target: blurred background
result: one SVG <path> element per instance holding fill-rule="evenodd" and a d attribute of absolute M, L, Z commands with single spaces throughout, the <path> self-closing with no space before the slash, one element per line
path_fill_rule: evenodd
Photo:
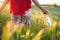
<path fill-rule="evenodd" d="M 46 22 L 46 18 L 47 16 L 43 14 L 43 13 L 38 7 L 34 5 L 34 3 L 32 3 L 33 5 L 32 6 L 32 15 L 33 13 L 32 17 L 31 24 L 32 25 L 24 27 L 24 25 L 22 22 L 19 29 L 16 28 L 16 27 L 13 29 L 14 31 L 13 35 L 10 31 L 11 23 L 10 17 L 12 16 L 10 16 L 9 7 L 10 7 L 9 4 L 6 6 L 2 12 L 2 15 L 0 15 L 0 40 L 60 40 L 60 0 L 38 0 L 38 1 L 43 7 L 47 9 L 49 13 L 48 14 L 51 20 L 52 24 L 52 26 L 49 26 Z M 5 0 L 0 0 L 0 8 L 1 6 L 4 1 Z M 15 26 L 17 26 L 16 24 Z"/>

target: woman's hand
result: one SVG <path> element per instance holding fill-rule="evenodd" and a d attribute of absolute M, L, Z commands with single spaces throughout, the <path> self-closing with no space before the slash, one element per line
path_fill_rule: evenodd
<path fill-rule="evenodd" d="M 44 7 L 42 10 L 43 13 L 47 15 L 48 13 L 48 9 L 47 11 Z"/>

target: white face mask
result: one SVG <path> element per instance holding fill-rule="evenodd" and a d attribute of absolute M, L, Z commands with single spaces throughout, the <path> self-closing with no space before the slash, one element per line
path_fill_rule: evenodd
<path fill-rule="evenodd" d="M 46 19 L 47 24 L 50 26 L 52 26 L 52 23 L 49 16 L 47 16 Z"/>

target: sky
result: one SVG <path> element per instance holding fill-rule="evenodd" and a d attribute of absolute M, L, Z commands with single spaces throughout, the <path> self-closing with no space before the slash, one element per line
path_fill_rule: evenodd
<path fill-rule="evenodd" d="M 60 0 L 39 0 L 37 1 L 41 4 L 52 4 L 57 3 L 55 4 L 60 4 Z"/>
<path fill-rule="evenodd" d="M 60 0 L 39 0 L 37 1 L 41 4 L 52 4 L 57 3 L 55 4 L 60 4 Z M 0 0 L 0 1 L 4 1 L 5 0 Z"/>

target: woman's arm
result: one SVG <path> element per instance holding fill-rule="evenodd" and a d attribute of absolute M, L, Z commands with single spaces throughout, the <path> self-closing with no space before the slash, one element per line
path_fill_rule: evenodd
<path fill-rule="evenodd" d="M 0 14 L 1 12 L 9 2 L 9 0 L 5 0 L 0 9 Z"/>
<path fill-rule="evenodd" d="M 48 14 L 48 12 L 45 8 L 41 6 L 37 0 L 32 0 L 35 5 L 39 7 L 39 9 L 41 9 L 42 10 L 44 14 Z"/>

